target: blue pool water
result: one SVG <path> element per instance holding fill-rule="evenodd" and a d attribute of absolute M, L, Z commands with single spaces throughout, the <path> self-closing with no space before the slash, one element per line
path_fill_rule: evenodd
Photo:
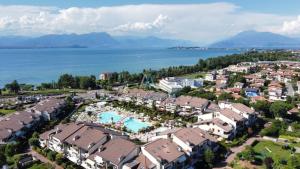
<path fill-rule="evenodd" d="M 104 112 L 99 115 L 99 119 L 101 123 L 108 124 L 112 122 L 116 123 L 117 122 L 120 120 L 121 120 L 122 116 L 119 115 L 115 112 Z"/>
<path fill-rule="evenodd" d="M 128 118 L 124 123 L 125 126 L 130 130 L 136 133 L 140 130 L 144 128 L 150 127 L 149 126 L 149 125 L 145 123 L 140 121 L 133 118 Z"/>
<path fill-rule="evenodd" d="M 247 97 L 254 97 L 259 95 L 255 92 L 247 92 L 245 93 Z"/>
<path fill-rule="evenodd" d="M 146 128 L 150 126 L 146 123 L 140 121 L 134 118 L 131 118 L 129 117 L 124 119 L 124 124 L 126 127 L 128 129 L 136 133 L 140 130 L 144 128 Z M 121 120 L 122 120 L 123 116 L 120 115 L 115 112 L 103 112 L 98 115 L 100 123 L 109 124 L 113 122 L 116 123 Z"/>

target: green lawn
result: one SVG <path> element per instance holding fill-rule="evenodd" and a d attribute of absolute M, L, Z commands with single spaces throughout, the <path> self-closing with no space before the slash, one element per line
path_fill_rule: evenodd
<path fill-rule="evenodd" d="M 78 89 L 50 89 L 46 90 L 42 90 L 32 91 L 27 91 L 23 93 L 25 94 L 61 94 L 73 92 L 80 93 L 86 92 L 86 90 Z"/>
<path fill-rule="evenodd" d="M 53 94 L 64 94 L 72 92 L 81 93 L 87 92 L 85 91 L 87 90 L 79 89 L 46 89 L 48 90 L 43 90 L 27 91 L 22 91 L 21 94 L 25 95 L 40 94 L 44 95 Z M 5 96 L 15 96 L 16 94 L 9 93 L 8 91 L 4 91 L 2 94 Z"/>
<path fill-rule="evenodd" d="M 187 74 L 180 77 L 182 77 L 191 79 L 200 78 L 204 78 L 205 77 L 205 73 L 203 72 L 199 72 L 197 73 Z"/>
<path fill-rule="evenodd" d="M 290 151 L 282 149 L 282 146 L 278 144 L 276 144 L 270 141 L 262 141 L 253 147 L 255 152 L 256 152 L 262 155 L 263 156 L 267 157 L 271 157 L 275 159 L 284 159 L 288 160 L 291 154 Z M 271 151 L 268 151 L 269 150 Z"/>
<path fill-rule="evenodd" d="M 291 158 L 293 155 L 290 150 L 283 149 L 281 144 L 277 144 L 273 142 L 269 141 L 260 141 L 260 142 L 256 144 L 253 148 L 254 150 L 258 155 L 260 157 L 263 159 L 266 157 L 272 157 L 275 162 L 281 161 L 283 160 L 287 161 L 287 162 L 291 160 Z M 286 165 L 280 164 L 281 167 L 286 168 L 291 168 L 290 166 Z M 296 155 L 299 157 L 300 157 L 300 155 Z"/>
<path fill-rule="evenodd" d="M 292 146 L 295 146 L 300 147 L 300 142 L 297 142 L 297 139 L 299 138 L 296 137 L 284 135 L 280 135 L 279 138 L 287 139 Z"/>
<path fill-rule="evenodd" d="M 16 112 L 16 110 L 12 110 L 0 109 L 0 115 L 6 115 Z"/>

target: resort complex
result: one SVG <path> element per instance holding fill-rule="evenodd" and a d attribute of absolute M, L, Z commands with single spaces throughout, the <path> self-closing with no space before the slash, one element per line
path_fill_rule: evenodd
<path fill-rule="evenodd" d="M 112 86 L 108 86 L 108 82 L 113 81 L 114 73 L 103 73 L 95 88 L 80 89 L 57 89 L 53 92 L 61 91 L 64 93 L 44 94 L 33 94 L 29 96 L 19 97 L 15 95 L 3 98 L 1 102 L 1 110 L 6 110 L 6 114 L 2 115 L 0 119 L 0 138 L 1 144 L 4 148 L 6 164 L 19 166 L 35 164 L 36 162 L 49 163 L 52 167 L 96 169 L 108 168 L 121 169 L 194 169 L 220 167 L 225 168 L 236 168 L 244 166 L 253 167 L 261 167 L 269 164 L 258 161 L 269 159 L 280 161 L 280 159 L 271 152 L 276 150 L 270 145 L 277 147 L 283 146 L 282 150 L 295 160 L 299 159 L 299 113 L 300 103 L 298 99 L 300 79 L 299 71 L 300 63 L 292 61 L 260 61 L 256 62 L 240 62 L 236 64 L 230 64 L 219 69 L 201 71 L 176 77 L 171 76 L 158 79 L 148 86 L 127 82 L 114 82 Z M 10 146 L 19 146 L 21 153 L 19 163 L 12 163 L 8 160 L 15 156 L 7 153 Z M 277 164 L 282 167 L 293 168 L 298 164 L 282 157 L 288 162 Z M 267 152 L 257 149 L 264 144 Z M 61 78 L 59 82 L 63 84 L 70 83 Z M 68 75 L 62 75 L 68 79 L 74 78 Z M 25 151 L 22 145 L 28 145 Z M 15 107 L 16 111 L 8 112 Z"/>
<path fill-rule="evenodd" d="M 197 0 L 0 0 L 0 169 L 300 169 L 300 0 Z"/>

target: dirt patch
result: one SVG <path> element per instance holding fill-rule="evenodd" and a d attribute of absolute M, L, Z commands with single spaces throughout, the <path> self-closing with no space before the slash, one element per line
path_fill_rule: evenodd
<path fill-rule="evenodd" d="M 261 166 L 257 166 L 252 164 L 248 161 L 240 161 L 238 162 L 239 164 L 242 168 L 251 169 L 261 169 L 262 167 Z"/>

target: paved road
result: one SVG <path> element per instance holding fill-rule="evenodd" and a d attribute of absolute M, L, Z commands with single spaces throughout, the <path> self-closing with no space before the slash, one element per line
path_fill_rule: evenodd
<path fill-rule="evenodd" d="M 226 162 L 228 164 L 232 162 L 238 153 L 243 152 L 241 151 L 245 150 L 246 145 L 247 146 L 250 146 L 255 140 L 259 140 L 261 138 L 257 137 L 253 137 L 249 138 L 246 142 L 241 145 L 240 146 L 231 148 L 232 153 L 227 157 Z"/>
<path fill-rule="evenodd" d="M 37 159 L 44 163 L 49 163 L 54 166 L 55 166 L 55 169 L 62 169 L 64 168 L 60 166 L 46 158 L 35 151 L 33 150 L 31 150 L 27 153 L 30 154 L 36 158 Z"/>

